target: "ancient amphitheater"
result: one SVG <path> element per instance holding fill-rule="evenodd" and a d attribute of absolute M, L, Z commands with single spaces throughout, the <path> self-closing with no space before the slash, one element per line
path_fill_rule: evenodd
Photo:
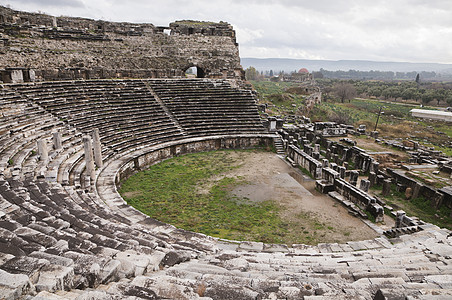
<path fill-rule="evenodd" d="M 225 241 L 176 228 L 145 216 L 127 205 L 117 192 L 116 185 L 132 173 L 154 163 L 179 154 L 225 148 L 243 148 L 280 141 L 280 136 L 264 127 L 258 113 L 253 92 L 243 84 L 237 45 L 232 27 L 226 23 L 176 22 L 167 27 L 158 27 L 148 24 L 113 23 L 74 18 L 54 17 L 15 11 L 0 7 L 0 71 L 3 83 L 0 90 L 1 115 L 0 136 L 0 299 L 448 299 L 452 298 L 452 239 L 448 231 L 429 224 L 420 224 L 400 229 L 391 240 L 385 237 L 342 244 L 296 245 L 279 245 L 240 241 Z M 345 189 L 346 182 L 337 166 L 319 165 L 315 158 L 290 146 L 286 146 L 289 155 L 295 162 L 313 164 L 317 178 L 322 177 L 325 184 L 338 181 Z M 194 66 L 198 67 L 198 76 L 206 78 L 182 79 L 185 69 Z M 373 203 L 373 213 L 379 214 L 378 204 Z"/>

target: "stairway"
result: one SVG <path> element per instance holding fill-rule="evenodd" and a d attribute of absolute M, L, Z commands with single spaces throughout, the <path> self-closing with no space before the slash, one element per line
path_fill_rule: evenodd
<path fill-rule="evenodd" d="M 284 150 L 284 146 L 280 136 L 273 138 L 275 148 L 278 155 L 284 156 L 286 155 Z"/>
<path fill-rule="evenodd" d="M 176 118 L 166 106 L 160 98 L 147 81 L 143 80 L 142 81 L 146 87 L 160 106 L 163 110 L 168 116 L 176 127 L 180 130 L 180 132 L 183 136 L 187 136 L 187 132 L 184 129 L 180 124 Z"/>

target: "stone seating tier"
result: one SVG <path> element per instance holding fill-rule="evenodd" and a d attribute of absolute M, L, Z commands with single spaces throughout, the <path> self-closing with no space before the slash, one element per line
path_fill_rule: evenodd
<path fill-rule="evenodd" d="M 218 80 L 95 80 L 11 85 L 0 91 L 2 110 L 0 126 L 0 282 L 0 299 L 237 299 L 405 299 L 446 299 L 452 295 L 451 232 L 432 226 L 423 226 L 422 231 L 392 239 L 381 237 L 371 240 L 321 244 L 316 246 L 298 245 L 287 246 L 250 242 L 225 241 L 182 230 L 144 216 L 120 201 L 116 203 L 105 202 L 103 189 L 116 187 L 105 184 L 107 179 L 114 182 L 117 170 L 140 152 L 145 153 L 167 144 L 168 152 L 177 151 L 179 143 L 191 141 L 196 144 L 213 136 L 232 136 L 248 134 L 248 138 L 265 134 L 251 94 L 231 88 L 229 82 Z M 85 190 L 78 188 L 83 182 L 85 167 L 82 137 L 96 128 L 100 129 L 104 167 L 96 171 L 100 182 L 94 182 Z M 47 165 L 38 161 L 36 142 L 45 139 L 50 154 Z M 53 150 L 52 135 L 56 130 L 62 134 L 62 150 Z M 42 174 L 56 172 L 56 182 L 48 182 Z M 180 98 L 159 97 L 174 90 Z M 10 158 L 14 160 L 14 166 L 7 165 Z M 156 154 L 155 160 L 164 158 Z"/>

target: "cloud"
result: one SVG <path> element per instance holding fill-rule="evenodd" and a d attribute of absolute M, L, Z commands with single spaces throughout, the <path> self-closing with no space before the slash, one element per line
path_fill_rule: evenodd
<path fill-rule="evenodd" d="M 33 5 L 31 6 L 38 5 L 44 7 L 49 7 L 47 6 L 56 7 L 63 7 L 82 8 L 84 7 L 84 3 L 80 0 L 27 0 L 9 0 L 9 3 L 13 5 L 13 6 L 17 4 L 21 6 L 26 5 Z"/>

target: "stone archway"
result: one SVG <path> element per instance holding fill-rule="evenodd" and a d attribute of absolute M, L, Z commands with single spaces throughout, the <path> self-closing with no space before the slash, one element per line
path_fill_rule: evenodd
<path fill-rule="evenodd" d="M 184 72 L 186 77 L 191 78 L 205 78 L 205 73 L 204 69 L 198 66 L 194 65 L 190 65 L 189 67 L 185 68 Z"/>

